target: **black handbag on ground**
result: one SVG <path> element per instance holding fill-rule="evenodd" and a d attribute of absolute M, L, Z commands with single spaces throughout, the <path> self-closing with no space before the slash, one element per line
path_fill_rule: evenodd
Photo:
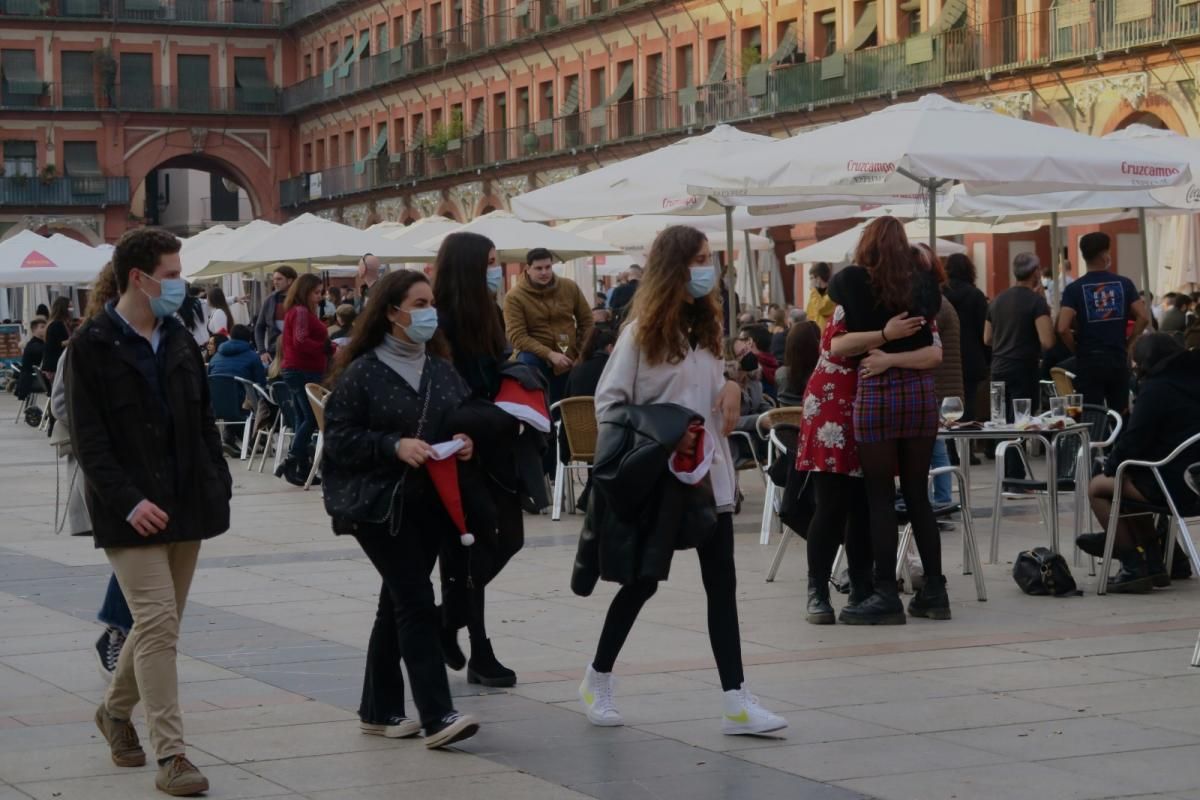
<path fill-rule="evenodd" d="M 1013 565 L 1013 577 L 1018 586 L 1027 594 L 1062 596 L 1081 594 L 1064 558 L 1045 547 L 1039 547 L 1020 552 Z"/>

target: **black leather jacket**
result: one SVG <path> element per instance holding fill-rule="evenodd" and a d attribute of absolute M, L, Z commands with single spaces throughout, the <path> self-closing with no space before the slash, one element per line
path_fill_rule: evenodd
<path fill-rule="evenodd" d="M 667 580 L 674 550 L 699 546 L 714 533 L 717 521 L 716 506 L 709 478 L 692 487 L 684 484 L 671 474 L 667 465 L 692 420 L 699 418 L 693 411 L 675 404 L 636 405 L 618 406 L 600 421 L 592 479 L 593 493 L 578 548 L 572 579 L 572 591 L 585 597 L 591 593 L 598 578 L 626 585 L 637 580 Z"/>

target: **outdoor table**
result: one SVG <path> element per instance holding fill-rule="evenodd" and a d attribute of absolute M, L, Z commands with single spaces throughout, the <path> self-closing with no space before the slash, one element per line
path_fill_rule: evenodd
<path fill-rule="evenodd" d="M 1065 436 L 1079 438 L 1079 453 L 1084 454 L 1090 453 L 1090 426 L 1083 423 L 1071 423 L 1062 428 L 1049 429 L 1039 428 L 1022 429 L 1012 425 L 963 428 L 939 429 L 938 438 L 954 441 L 958 451 L 960 464 L 969 465 L 970 443 L 976 440 L 1011 441 L 1016 440 L 1041 442 L 1047 450 L 1047 488 L 1050 535 L 1050 550 L 1059 553 L 1058 486 L 1058 456 L 1053 444 L 1055 439 Z M 1076 492 L 1085 490 L 1090 478 L 1090 458 L 1081 455 L 1075 478 Z M 969 469 L 963 468 L 965 491 L 962 500 L 964 508 L 969 507 L 971 486 Z M 994 513 L 999 513 L 999 500 L 1003 487 L 1001 482 L 995 486 Z"/>

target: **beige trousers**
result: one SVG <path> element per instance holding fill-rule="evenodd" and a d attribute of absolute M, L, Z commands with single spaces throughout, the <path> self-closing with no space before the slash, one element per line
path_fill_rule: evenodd
<path fill-rule="evenodd" d="M 143 701 L 152 750 L 158 760 L 185 753 L 182 720 L 178 697 L 177 646 L 181 618 L 198 559 L 200 541 L 105 549 L 132 614 L 134 625 L 121 652 L 115 672 L 105 698 L 107 712 L 116 719 L 128 719 L 139 700 Z"/>

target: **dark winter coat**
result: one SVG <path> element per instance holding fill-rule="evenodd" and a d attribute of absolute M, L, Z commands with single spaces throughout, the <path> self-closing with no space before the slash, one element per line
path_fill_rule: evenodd
<path fill-rule="evenodd" d="M 215 423 L 202 356 L 192 336 L 175 318 L 162 320 L 160 348 L 154 355 L 148 343 L 120 320 L 110 305 L 109 311 L 87 322 L 72 340 L 66 384 L 72 445 L 86 481 L 85 495 L 96 547 L 125 547 L 207 539 L 228 530 L 232 482 Z M 142 500 L 150 500 L 169 516 L 166 530 L 144 538 L 125 520 Z M 147 374 L 157 374 L 158 386 L 149 383 Z M 158 369 L 146 369 L 153 362 Z"/>
<path fill-rule="evenodd" d="M 26 344 L 22 354 L 20 374 L 18 378 L 14 393 L 18 399 L 23 400 L 32 392 L 41 392 L 44 385 L 39 373 L 43 360 L 46 345 L 45 341 L 39 338 L 33 337 Z"/>
<path fill-rule="evenodd" d="M 593 491 L 577 551 L 571 589 L 580 596 L 590 595 L 598 578 L 626 585 L 637 580 L 667 580 L 674 550 L 700 546 L 714 533 L 718 519 L 710 481 L 706 479 L 694 486 L 685 485 L 669 472 L 669 461 L 692 421 L 701 417 L 676 403 L 637 406 L 629 405 L 616 408 L 600 421 L 592 480 Z"/>
<path fill-rule="evenodd" d="M 988 376 L 989 357 L 987 348 L 983 342 L 983 329 L 987 318 L 988 300 L 985 294 L 973 284 L 962 281 L 951 280 L 943 291 L 944 296 L 950 301 L 958 315 L 961 337 L 960 341 L 963 379 L 966 383 L 974 383 L 984 379 Z"/>
<path fill-rule="evenodd" d="M 211 359 L 209 367 L 209 376 L 223 375 L 243 378 L 259 385 L 264 385 L 267 377 L 266 368 L 263 364 L 259 355 L 248 342 L 232 339 L 221 344 L 215 356 Z"/>
<path fill-rule="evenodd" d="M 433 445 L 448 440 L 458 431 L 450 421 L 470 392 L 449 361 L 430 355 L 422 372 L 420 393 L 372 352 L 359 357 L 340 375 L 326 403 L 322 473 L 324 504 L 336 534 L 397 532 L 403 524 L 403 510 L 407 503 L 439 503 L 426 469 L 413 470 L 398 459 L 396 448 L 402 438 L 419 438 Z M 421 421 L 427 395 L 428 407 Z"/>

